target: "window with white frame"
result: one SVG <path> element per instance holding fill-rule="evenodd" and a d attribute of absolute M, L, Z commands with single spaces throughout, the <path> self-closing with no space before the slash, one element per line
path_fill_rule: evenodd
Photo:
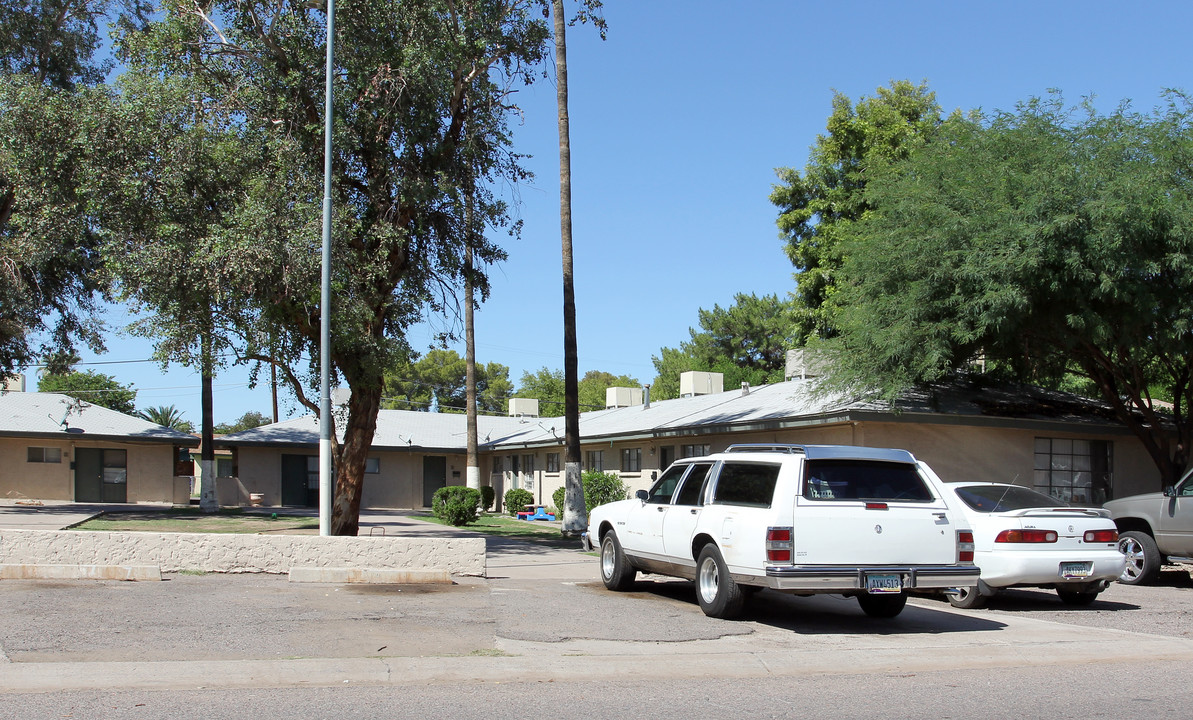
<path fill-rule="evenodd" d="M 27 451 L 27 462 L 34 463 L 61 463 L 61 449 L 54 447 L 28 447 Z"/>
<path fill-rule="evenodd" d="M 624 448 L 621 452 L 621 471 L 628 473 L 641 472 L 641 448 Z"/>
<path fill-rule="evenodd" d="M 586 458 L 585 469 L 599 472 L 603 471 L 603 451 L 599 450 L 594 450 L 586 452 Z"/>
<path fill-rule="evenodd" d="M 682 446 L 682 457 L 686 458 L 691 457 L 702 457 L 710 454 L 710 444 L 688 444 Z"/>
<path fill-rule="evenodd" d="M 1038 437 L 1034 440 L 1034 485 L 1036 490 L 1072 504 L 1098 506 L 1112 498 L 1113 445 L 1109 441 Z"/>

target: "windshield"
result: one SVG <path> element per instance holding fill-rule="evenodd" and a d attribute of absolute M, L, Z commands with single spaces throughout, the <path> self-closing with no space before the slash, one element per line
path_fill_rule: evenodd
<path fill-rule="evenodd" d="M 1068 503 L 1024 487 L 1004 485 L 976 485 L 955 487 L 955 493 L 967 506 L 976 511 L 989 513 L 1038 508 L 1069 507 Z"/>

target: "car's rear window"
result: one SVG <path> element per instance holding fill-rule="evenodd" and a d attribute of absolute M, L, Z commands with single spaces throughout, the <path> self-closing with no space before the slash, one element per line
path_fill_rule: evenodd
<path fill-rule="evenodd" d="M 1067 507 L 1068 503 L 1024 487 L 971 485 L 958 487 L 954 490 L 957 495 L 967 506 L 976 511 L 991 513 L 1036 508 Z"/>
<path fill-rule="evenodd" d="M 717 478 L 713 501 L 715 503 L 756 507 L 771 507 L 775 487 L 781 465 L 768 463 L 751 463 L 727 461 L 723 463 Z"/>
<path fill-rule="evenodd" d="M 914 465 L 903 463 L 843 459 L 839 460 L 810 460 L 806 462 L 803 495 L 807 499 L 824 501 L 867 500 L 890 502 L 930 502 L 934 496 L 921 477 Z"/>

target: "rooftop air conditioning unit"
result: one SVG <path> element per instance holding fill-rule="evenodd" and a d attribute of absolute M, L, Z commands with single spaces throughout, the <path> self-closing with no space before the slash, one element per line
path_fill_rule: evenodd
<path fill-rule="evenodd" d="M 680 374 L 680 397 L 687 397 L 699 395 L 717 394 L 723 392 L 723 374 L 712 372 L 690 371 Z"/>
<path fill-rule="evenodd" d="M 508 415 L 511 417 L 539 417 L 539 400 L 532 398 L 509 398 Z"/>
<path fill-rule="evenodd" d="M 643 390 L 640 388 L 618 387 L 610 387 L 606 389 L 606 409 L 635 406 L 643 404 Z"/>

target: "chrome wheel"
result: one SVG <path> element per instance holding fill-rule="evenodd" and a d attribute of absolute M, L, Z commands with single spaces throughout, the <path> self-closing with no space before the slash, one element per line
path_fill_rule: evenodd
<path fill-rule="evenodd" d="M 612 577 L 616 566 L 616 557 L 617 549 L 612 542 L 602 543 L 601 560 L 601 567 L 602 577 L 606 580 Z"/>
<path fill-rule="evenodd" d="M 710 543 L 702 548 L 697 559 L 697 569 L 695 581 L 698 602 L 706 615 L 718 618 L 733 618 L 740 614 L 744 605 L 745 597 L 741 588 L 731 576 L 720 552 L 715 545 Z"/>
<path fill-rule="evenodd" d="M 703 603 L 708 604 L 715 602 L 719 591 L 720 582 L 719 577 L 719 570 L 715 561 L 711 556 L 706 556 L 703 561 L 699 570 L 697 581 L 697 588 Z"/>
<path fill-rule="evenodd" d="M 961 587 L 956 594 L 947 596 L 949 603 L 953 606 L 962 609 L 975 609 L 983 607 L 986 603 L 987 598 L 980 593 L 978 587 Z"/>
<path fill-rule="evenodd" d="M 1133 531 L 1121 533 L 1118 547 L 1119 551 L 1124 554 L 1126 561 L 1124 569 L 1119 578 L 1120 583 L 1132 585 L 1146 584 L 1155 580 L 1160 570 L 1160 558 L 1158 549 L 1152 537 L 1145 532 Z"/>
<path fill-rule="evenodd" d="M 601 542 L 600 564 L 602 580 L 607 589 L 619 591 L 626 590 L 633 586 L 636 575 L 636 571 L 624 554 L 615 532 L 609 531 L 602 537 Z"/>

